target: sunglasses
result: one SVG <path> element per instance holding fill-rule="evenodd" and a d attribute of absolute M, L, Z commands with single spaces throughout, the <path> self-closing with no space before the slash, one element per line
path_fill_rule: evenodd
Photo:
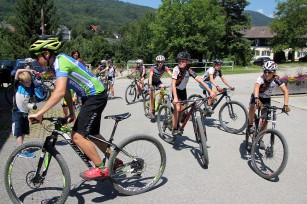
<path fill-rule="evenodd" d="M 264 74 L 272 74 L 274 72 L 270 71 L 264 71 Z"/>
<path fill-rule="evenodd" d="M 37 59 L 39 55 L 41 55 L 45 52 L 43 51 L 41 52 L 31 53 L 30 55 L 32 59 Z"/>

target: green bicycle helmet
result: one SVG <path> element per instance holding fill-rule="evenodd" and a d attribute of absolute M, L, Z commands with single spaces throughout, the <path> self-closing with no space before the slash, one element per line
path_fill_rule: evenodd
<path fill-rule="evenodd" d="M 34 54 L 37 55 L 41 53 L 45 50 L 53 51 L 57 51 L 60 47 L 61 46 L 61 42 L 59 41 L 57 37 L 50 35 L 43 35 L 35 38 L 32 42 L 30 46 L 29 51 Z"/>

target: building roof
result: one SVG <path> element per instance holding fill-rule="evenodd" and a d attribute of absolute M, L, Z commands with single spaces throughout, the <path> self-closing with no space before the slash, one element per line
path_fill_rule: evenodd
<path fill-rule="evenodd" d="M 247 30 L 241 31 L 241 34 L 242 32 L 244 38 L 272 38 L 276 35 L 272 33 L 270 27 L 266 26 L 254 26 Z"/>

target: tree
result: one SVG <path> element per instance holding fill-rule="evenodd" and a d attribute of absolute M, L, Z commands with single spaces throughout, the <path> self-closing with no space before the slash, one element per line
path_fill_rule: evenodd
<path fill-rule="evenodd" d="M 252 52 L 250 48 L 250 42 L 246 39 L 242 37 L 241 31 L 250 28 L 251 24 L 251 20 L 244 11 L 245 7 L 249 4 L 246 0 L 221 0 L 221 4 L 224 10 L 225 20 L 225 30 L 226 34 L 224 38 L 224 44 L 225 46 L 223 50 L 225 56 L 235 61 L 235 63 L 240 64 L 246 65 L 250 60 L 252 56 Z"/>
<path fill-rule="evenodd" d="M 41 11 L 43 10 L 45 34 L 55 34 L 58 26 L 58 20 L 56 16 L 56 10 L 54 4 L 52 0 L 16 0 L 15 8 L 16 10 L 16 18 L 14 24 L 15 29 L 16 27 L 16 33 L 18 34 L 17 43 L 27 49 L 32 39 L 37 36 L 42 34 L 42 26 Z"/>
<path fill-rule="evenodd" d="M 307 33 L 307 14 L 306 16 L 307 10 L 307 0 L 290 0 L 283 2 L 279 2 L 276 9 L 275 17 L 270 25 L 270 27 L 275 34 L 272 44 L 275 51 L 280 51 L 284 49 L 291 48 L 295 51 L 296 50 L 305 46 L 307 41 L 306 37 Z M 294 60 L 294 55 L 292 55 L 292 60 Z"/>
<path fill-rule="evenodd" d="M 178 52 L 185 50 L 191 53 L 193 58 L 197 58 L 201 61 L 203 57 L 209 58 L 222 49 L 223 45 L 221 40 L 225 34 L 224 17 L 221 13 L 221 9 L 217 0 L 162 0 L 162 5 L 157 11 L 155 22 L 151 26 L 153 33 L 153 45 L 157 51 L 171 58 L 174 58 Z"/>

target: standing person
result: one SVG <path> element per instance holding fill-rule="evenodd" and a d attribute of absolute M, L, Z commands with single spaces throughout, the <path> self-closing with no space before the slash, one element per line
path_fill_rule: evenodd
<path fill-rule="evenodd" d="M 145 80 L 147 75 L 146 72 L 146 68 L 143 64 L 143 60 L 142 59 L 138 59 L 137 61 L 136 59 L 136 66 L 133 71 L 132 71 L 130 75 L 134 73 L 135 72 L 139 72 L 140 76 L 140 84 L 138 81 L 137 85 L 138 87 L 138 91 L 137 95 L 139 96 L 139 94 L 142 90 L 143 92 L 144 86 L 144 80 Z"/>
<path fill-rule="evenodd" d="M 179 114 L 185 107 L 185 105 L 183 105 L 177 102 L 187 100 L 187 94 L 186 87 L 190 76 L 192 77 L 200 84 L 209 92 L 210 97 L 214 97 L 215 93 L 202 81 L 200 77 L 196 75 L 194 71 L 190 68 L 189 69 L 190 58 L 191 58 L 189 53 L 187 52 L 181 52 L 177 54 L 178 64 L 173 70 L 172 79 L 172 90 L 173 100 L 174 110 L 172 116 L 172 126 L 173 130 L 172 132 L 173 136 L 178 136 L 182 133 L 178 130 L 178 121 L 181 121 L 181 114 Z"/>
<path fill-rule="evenodd" d="M 275 86 L 279 86 L 283 92 L 284 94 L 284 112 L 289 112 L 290 110 L 289 106 L 288 105 L 289 99 L 289 95 L 288 90 L 285 84 L 280 79 L 278 75 L 276 75 L 277 65 L 274 61 L 266 61 L 262 67 L 263 71 L 263 75 L 259 76 L 256 81 L 254 86 L 254 90 L 252 94 L 251 95 L 249 107 L 249 123 L 247 129 L 248 133 L 250 134 L 254 133 L 255 129 L 253 125 L 253 121 L 255 112 L 257 108 L 263 109 L 263 104 L 271 105 L 271 95 L 275 87 Z M 247 150 L 250 151 L 251 147 L 251 146 L 247 145 Z M 263 142 L 260 142 L 260 148 L 264 145 Z"/>
<path fill-rule="evenodd" d="M 156 58 L 156 65 L 155 65 L 150 68 L 150 72 L 149 76 L 148 81 L 150 88 L 150 99 L 149 112 L 149 116 L 152 120 L 154 118 L 153 109 L 154 105 L 155 87 L 158 87 L 163 88 L 164 86 L 165 85 L 161 82 L 161 78 L 165 71 L 166 72 L 171 76 L 172 76 L 172 73 L 168 67 L 164 64 L 165 60 L 165 57 L 162 55 L 158 55 Z"/>
<path fill-rule="evenodd" d="M 98 75 L 101 73 L 104 73 L 104 71 L 107 67 L 107 61 L 103 59 L 102 61 L 101 59 L 101 63 L 100 65 L 96 67 L 95 71 L 97 78 L 98 76 L 103 83 L 105 80 L 105 76 Z"/>
<path fill-rule="evenodd" d="M 54 69 L 56 74 L 56 88 L 52 95 L 42 108 L 36 113 L 28 116 L 29 120 L 41 122 L 44 114 L 60 102 L 61 98 L 64 97 L 67 103 L 69 111 L 68 122 L 71 122 L 75 120 L 75 112 L 72 103 L 71 93 L 69 89 L 73 89 L 77 94 L 86 100 L 82 107 L 73 127 L 71 136 L 74 142 L 89 158 L 95 165 L 95 167 L 79 174 L 84 180 L 102 179 L 108 176 L 108 169 L 103 162 L 98 153 L 92 141 L 87 138 L 88 135 L 93 135 L 99 138 L 104 138 L 99 134 L 100 129 L 101 115 L 107 103 L 107 97 L 105 89 L 101 81 L 89 72 L 82 63 L 76 63 L 77 61 L 73 58 L 62 53 L 60 54 L 56 54 L 61 44 L 57 37 L 47 35 L 43 35 L 37 37 L 31 44 L 29 49 L 33 57 L 43 68 L 50 67 Z M 106 153 L 106 144 L 96 144 L 103 153 Z M 121 162 L 118 158 L 116 165 Z"/>
<path fill-rule="evenodd" d="M 118 73 L 117 66 L 116 68 L 113 64 L 113 60 L 111 59 L 110 59 L 107 61 L 108 65 L 103 71 L 100 72 L 104 72 L 106 71 L 108 72 L 108 76 L 107 80 L 109 81 L 109 84 L 111 92 L 111 98 L 114 99 L 114 88 L 115 76 L 119 74 Z"/>
<path fill-rule="evenodd" d="M 71 54 L 72 57 L 81 63 L 86 67 L 86 65 L 83 60 L 82 60 L 80 56 L 80 52 L 77 50 L 73 50 Z"/>
<path fill-rule="evenodd" d="M 18 146 L 22 145 L 26 134 L 30 134 L 29 127 L 28 114 L 30 110 L 29 103 L 30 97 L 34 94 L 34 90 L 32 84 L 30 73 L 35 73 L 35 70 L 25 69 L 18 69 L 15 75 L 14 82 L 14 95 L 13 99 L 12 122 L 12 135 L 16 137 L 16 142 Z M 29 151 L 25 150 L 18 157 L 33 158 L 35 153 L 30 153 Z"/>

